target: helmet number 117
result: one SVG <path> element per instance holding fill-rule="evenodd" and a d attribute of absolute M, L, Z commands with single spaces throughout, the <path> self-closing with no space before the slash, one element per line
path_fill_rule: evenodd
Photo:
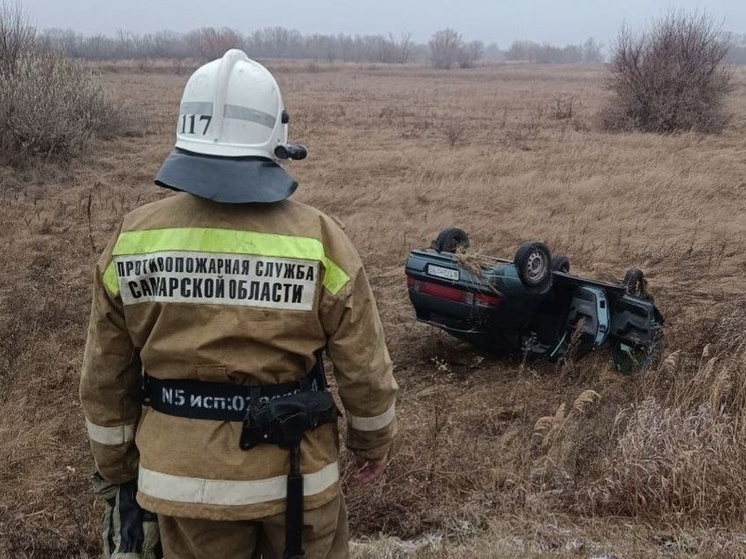
<path fill-rule="evenodd" d="M 195 134 L 195 128 L 197 121 L 206 123 L 202 131 L 202 135 L 206 135 L 212 119 L 212 115 L 198 115 L 190 114 L 192 115 L 183 114 L 181 117 L 181 121 L 180 134 Z"/>

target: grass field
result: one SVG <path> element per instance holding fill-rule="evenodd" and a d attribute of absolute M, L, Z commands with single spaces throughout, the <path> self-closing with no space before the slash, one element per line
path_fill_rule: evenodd
<path fill-rule="evenodd" d="M 291 117 L 291 139 L 308 144 L 309 159 L 290 166 L 301 187 L 294 196 L 340 219 L 361 254 L 378 301 L 401 390 L 398 407 L 401 431 L 385 480 L 371 489 L 345 481 L 357 557 L 541 558 L 746 557 L 746 99 L 746 72 L 736 73 L 730 127 L 720 136 L 600 133 L 596 115 L 604 101 L 603 68 L 508 65 L 444 72 L 418 68 L 332 66 L 279 63 L 269 65 L 280 82 Z M 94 143 L 73 165 L 41 164 L 23 171 L 0 169 L 0 345 L 0 556 L 45 558 L 96 557 L 99 512 L 88 486 L 92 465 L 76 391 L 88 313 L 92 265 L 125 212 L 168 194 L 152 184 L 153 176 L 172 146 L 178 104 L 186 76 L 120 70 L 103 76 L 130 109 L 133 126 L 127 138 Z M 441 228 L 452 225 L 467 229 L 478 252 L 510 257 L 522 240 L 538 239 L 569 255 L 574 271 L 604 280 L 619 280 L 628 266 L 642 267 L 666 320 L 663 360 L 643 377 L 626 378 L 612 371 L 604 352 L 562 365 L 492 358 L 415 321 L 406 294 L 403 265 L 409 249 L 427 246 Z M 588 405 L 575 400 L 588 389 L 601 397 Z"/>

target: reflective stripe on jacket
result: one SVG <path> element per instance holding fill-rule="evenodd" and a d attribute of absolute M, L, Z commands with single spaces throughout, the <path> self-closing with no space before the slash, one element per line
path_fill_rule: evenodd
<path fill-rule="evenodd" d="M 313 367 L 315 351 L 326 346 L 348 421 L 348 446 L 363 458 L 376 459 L 385 456 L 396 430 L 394 402 L 397 389 L 373 296 L 358 255 L 335 221 L 309 206 L 290 201 L 267 205 L 223 205 L 181 193 L 130 212 L 99 260 L 95 277 L 93 302 L 81 380 L 80 392 L 93 454 L 102 476 L 119 483 L 139 475 L 139 500 L 145 508 L 161 514 L 231 520 L 257 518 L 283 511 L 289 452 L 266 444 L 245 452 L 237 448 L 242 424 L 175 417 L 140 406 L 140 392 L 143 369 L 156 378 L 251 384 L 271 384 L 298 381 Z M 307 509 L 323 505 L 336 496 L 339 477 L 336 427 L 325 425 L 305 435 L 301 458 Z M 230 407 L 230 401 L 209 403 Z"/>

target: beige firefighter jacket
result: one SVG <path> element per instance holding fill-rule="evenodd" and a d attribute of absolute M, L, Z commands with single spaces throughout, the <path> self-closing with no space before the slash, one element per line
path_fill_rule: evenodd
<path fill-rule="evenodd" d="M 80 395 L 95 462 L 103 478 L 120 483 L 138 476 L 138 501 L 146 509 L 165 515 L 229 520 L 265 517 L 284 511 L 289 452 L 272 445 L 261 445 L 245 452 L 238 447 L 242 423 L 170 416 L 141 405 L 142 372 L 158 379 L 197 379 L 201 381 L 258 385 L 294 382 L 304 377 L 314 364 L 314 352 L 325 347 L 331 362 L 348 424 L 347 446 L 362 458 L 377 459 L 385 456 L 396 431 L 394 404 L 397 388 L 373 295 L 357 253 L 339 226 L 329 217 L 306 205 L 287 200 L 276 204 L 234 205 L 220 204 L 181 193 L 130 212 L 98 262 L 80 389 Z M 300 449 L 306 508 L 315 508 L 332 500 L 339 490 L 337 425 L 327 424 L 307 433 Z"/>

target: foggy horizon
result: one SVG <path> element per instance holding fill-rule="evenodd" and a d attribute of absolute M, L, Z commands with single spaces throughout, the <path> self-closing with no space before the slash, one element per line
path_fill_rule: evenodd
<path fill-rule="evenodd" d="M 616 37 L 621 25 L 626 24 L 634 32 L 641 31 L 671 10 L 707 15 L 727 32 L 746 35 L 746 2 L 734 0 L 685 0 L 675 4 L 657 0 L 630 0 L 624 4 L 611 4 L 582 0 L 571 2 L 553 2 L 549 0 L 536 0 L 518 5 L 501 0 L 494 1 L 480 0 L 468 4 L 469 9 L 443 0 L 417 1 L 406 3 L 382 0 L 375 4 L 354 4 L 340 0 L 326 0 L 290 7 L 283 11 L 271 10 L 268 4 L 253 3 L 237 6 L 228 0 L 215 0 L 206 6 L 193 0 L 150 2 L 135 0 L 117 5 L 107 4 L 106 9 L 92 0 L 69 0 L 63 4 L 56 0 L 24 0 L 19 4 L 28 14 L 31 23 L 40 29 L 68 29 L 87 35 L 102 34 L 112 36 L 120 30 L 140 34 L 163 31 L 186 32 L 203 27 L 230 28 L 245 34 L 264 28 L 278 26 L 299 31 L 304 35 L 317 33 L 325 35 L 399 35 L 409 33 L 416 43 L 426 43 L 436 31 L 449 27 L 455 29 L 466 41 L 479 40 L 506 48 L 515 40 L 526 40 L 557 45 L 578 44 L 591 37 L 606 45 Z"/>

